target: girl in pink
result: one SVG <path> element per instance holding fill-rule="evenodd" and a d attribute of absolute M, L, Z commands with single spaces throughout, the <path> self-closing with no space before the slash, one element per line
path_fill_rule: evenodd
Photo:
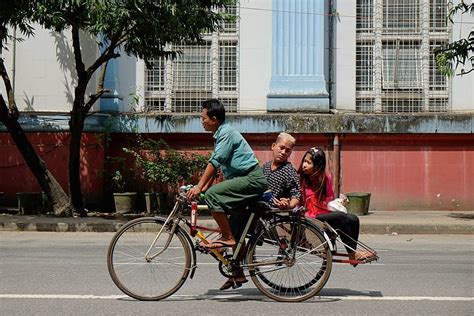
<path fill-rule="evenodd" d="M 326 172 L 326 157 L 324 151 L 320 148 L 313 147 L 305 153 L 298 171 L 300 178 L 303 202 L 307 210 L 305 215 L 310 218 L 315 218 L 321 221 L 326 222 L 335 229 L 343 232 L 345 234 L 340 234 L 341 240 L 347 245 L 346 249 L 351 260 L 363 260 L 375 255 L 368 251 L 356 251 L 359 234 L 359 228 L 360 224 L 357 216 L 353 214 L 347 214 L 342 212 L 329 210 L 327 204 L 335 198 L 330 173 Z"/>

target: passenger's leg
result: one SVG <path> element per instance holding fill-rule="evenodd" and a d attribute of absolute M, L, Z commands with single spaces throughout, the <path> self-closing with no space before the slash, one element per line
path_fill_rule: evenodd
<path fill-rule="evenodd" d="M 342 242 L 347 245 L 346 249 L 349 254 L 355 251 L 357 247 L 357 243 L 359 232 L 359 221 L 356 215 L 351 214 L 347 214 L 337 211 L 335 211 L 330 213 L 318 215 L 316 219 L 327 222 L 330 226 L 343 232 L 340 236 Z"/>

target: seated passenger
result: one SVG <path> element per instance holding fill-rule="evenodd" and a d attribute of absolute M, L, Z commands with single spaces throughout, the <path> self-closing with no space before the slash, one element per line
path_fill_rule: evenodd
<path fill-rule="evenodd" d="M 263 168 L 263 172 L 267 180 L 269 188 L 272 192 L 273 198 L 271 202 L 272 205 L 281 209 L 293 208 L 297 206 L 301 198 L 300 186 L 298 176 L 296 170 L 288 160 L 295 144 L 295 138 L 287 133 L 280 133 L 271 147 L 272 151 L 272 160 L 265 162 L 262 167 Z"/>
<path fill-rule="evenodd" d="M 298 172 L 300 175 L 300 183 L 303 197 L 302 201 L 307 209 L 305 215 L 310 218 L 314 218 L 327 223 L 337 230 L 338 229 L 343 232 L 340 236 L 341 240 L 347 245 L 346 249 L 349 255 L 349 260 L 364 260 L 375 255 L 368 251 L 356 251 L 359 234 L 359 228 L 360 224 L 357 216 L 353 214 L 348 214 L 338 211 L 330 211 L 327 204 L 335 198 L 332 186 L 332 182 L 330 173 L 326 172 L 326 155 L 321 148 L 312 147 L 306 152 L 299 167 Z"/>

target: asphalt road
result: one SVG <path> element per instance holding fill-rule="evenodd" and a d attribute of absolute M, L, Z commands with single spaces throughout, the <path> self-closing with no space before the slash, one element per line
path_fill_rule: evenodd
<path fill-rule="evenodd" d="M 318 297 L 302 303 L 277 303 L 265 297 L 249 282 L 239 289 L 223 292 L 217 290 L 225 279 L 219 273 L 216 265 L 209 256 L 198 256 L 199 267 L 193 280 L 188 280 L 174 296 L 159 302 L 140 302 L 126 297 L 115 287 L 108 274 L 106 264 L 106 249 L 112 233 L 56 233 L 0 232 L 0 314 L 5 315 L 193 315 L 201 314 L 214 315 L 325 315 L 472 315 L 474 310 L 474 235 L 362 235 L 361 239 L 379 252 L 381 259 L 378 263 L 360 265 L 356 268 L 342 264 L 334 265 L 330 279 Z"/>

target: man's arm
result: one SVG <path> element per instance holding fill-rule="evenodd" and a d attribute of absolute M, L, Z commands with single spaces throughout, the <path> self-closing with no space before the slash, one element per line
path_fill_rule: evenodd
<path fill-rule="evenodd" d="M 215 174 L 215 167 L 210 163 L 209 162 L 198 184 L 187 192 L 187 197 L 190 201 L 192 199 L 207 189 L 212 181 Z"/>

